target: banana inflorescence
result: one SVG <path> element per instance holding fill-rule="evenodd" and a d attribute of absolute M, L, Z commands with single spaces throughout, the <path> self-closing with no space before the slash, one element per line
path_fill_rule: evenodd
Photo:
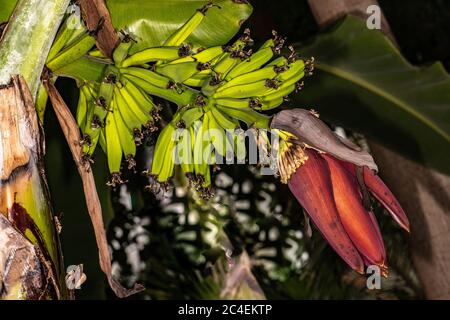
<path fill-rule="evenodd" d="M 103 60 L 105 64 L 101 83 L 86 81 L 79 82 L 80 92 L 77 114 L 77 120 L 83 134 L 83 149 L 85 161 L 89 161 L 98 144 L 106 154 L 112 178 L 109 184 L 116 186 L 122 182 L 120 172 L 125 163 L 132 170 L 135 164 L 136 147 L 146 135 L 162 127 L 155 148 L 151 167 L 147 172 L 156 186 L 165 186 L 174 173 L 175 165 L 179 164 L 182 171 L 205 197 L 210 196 L 211 175 L 210 166 L 215 164 L 218 156 L 227 157 L 231 156 L 246 157 L 236 148 L 240 138 L 235 132 L 244 122 L 248 127 L 269 128 L 270 117 L 260 112 L 273 109 L 281 105 L 290 93 L 301 88 L 302 78 L 312 72 L 312 60 L 299 59 L 291 47 L 284 49 L 285 39 L 273 31 L 273 38 L 267 41 L 254 52 L 251 48 L 253 44 L 248 28 L 232 45 L 202 48 L 191 46 L 186 40 L 204 19 L 208 10 L 215 6 L 209 0 L 203 7 L 197 10 L 187 22 L 160 46 L 148 48 L 131 54 L 135 42 L 131 36 L 121 31 L 122 40 L 114 52 L 112 61 L 104 57 L 101 53 L 92 49 L 96 37 L 85 30 L 75 31 L 62 27 L 49 56 L 47 67 L 53 72 L 84 55 Z M 159 97 L 178 106 L 177 110 L 169 122 L 158 121 L 160 108 L 155 104 L 153 97 Z"/>

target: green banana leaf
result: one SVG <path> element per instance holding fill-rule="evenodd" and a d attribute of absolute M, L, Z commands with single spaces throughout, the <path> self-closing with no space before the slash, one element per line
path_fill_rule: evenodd
<path fill-rule="evenodd" d="M 107 5 L 115 28 L 119 30 L 124 29 L 130 32 L 136 38 L 137 44 L 132 49 L 132 53 L 149 47 L 162 45 L 167 38 L 175 31 L 183 25 L 194 13 L 208 2 L 204 0 L 151 0 L 141 1 L 119 0 L 106 0 Z M 200 25 L 187 40 L 187 42 L 193 44 L 201 46 L 207 46 L 222 45 L 228 42 L 240 28 L 241 24 L 249 17 L 252 12 L 252 5 L 231 0 L 217 0 L 213 2 L 216 6 L 209 9 L 206 14 L 205 18 Z"/>
<path fill-rule="evenodd" d="M 16 5 L 18 0 L 1 0 L 0 3 L 0 23 L 6 22 L 8 21 L 10 16 Z"/>
<path fill-rule="evenodd" d="M 378 31 L 367 29 L 365 22 L 353 16 L 348 16 L 331 31 L 318 36 L 311 44 L 297 47 L 301 55 L 307 57 L 314 56 L 316 61 L 316 70 L 313 76 L 305 80 L 306 87 L 292 99 L 296 106 L 314 108 L 320 112 L 321 118 L 331 123 L 358 131 L 413 159 L 434 167 L 446 173 L 450 173 L 450 78 L 440 62 L 425 68 L 421 68 L 410 65 L 388 38 Z"/>

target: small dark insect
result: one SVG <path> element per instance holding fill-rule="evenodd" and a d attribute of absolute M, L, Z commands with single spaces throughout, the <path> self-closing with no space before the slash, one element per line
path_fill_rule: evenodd
<path fill-rule="evenodd" d="M 115 74 L 111 73 L 109 74 L 104 78 L 104 82 L 110 84 L 116 84 L 117 82 L 117 76 Z"/>
<path fill-rule="evenodd" d="M 253 109 L 257 108 L 261 108 L 262 107 L 262 103 L 260 102 L 259 98 L 254 98 L 249 101 L 249 107 Z"/>
<path fill-rule="evenodd" d="M 180 47 L 178 51 L 178 56 L 181 57 L 185 57 L 190 55 L 192 51 L 191 46 L 189 44 L 183 43 Z"/>
<path fill-rule="evenodd" d="M 197 65 L 197 70 L 200 71 L 207 70 L 211 68 L 211 62 L 201 63 L 200 61 Z"/>
<path fill-rule="evenodd" d="M 211 86 L 215 86 L 219 84 L 221 81 L 220 75 L 218 73 L 214 73 L 212 77 L 212 78 L 209 83 Z"/>
<path fill-rule="evenodd" d="M 133 135 L 135 143 L 137 146 L 141 145 L 144 138 L 145 138 L 143 133 L 142 133 L 140 129 L 136 128 L 134 128 L 133 131 Z"/>
<path fill-rule="evenodd" d="M 265 87 L 271 88 L 274 89 L 278 89 L 279 85 L 279 81 L 275 79 L 267 79 L 265 82 Z"/>
<path fill-rule="evenodd" d="M 92 140 L 90 135 L 84 134 L 82 137 L 82 138 L 79 143 L 80 143 L 80 146 L 87 145 L 85 146 L 91 147 L 92 145 Z"/>
<path fill-rule="evenodd" d="M 287 95 L 283 97 L 283 101 L 285 102 L 289 102 L 291 100 L 289 96 Z"/>
<path fill-rule="evenodd" d="M 96 27 L 92 30 L 89 31 L 89 34 L 92 36 L 96 37 L 103 27 L 103 26 L 105 22 L 105 19 L 102 15 L 98 21 Z"/>
<path fill-rule="evenodd" d="M 186 127 L 186 122 L 185 124 L 184 120 L 181 120 L 176 123 L 176 127 L 179 129 L 185 129 Z"/>
<path fill-rule="evenodd" d="M 97 129 L 101 128 L 103 124 L 102 123 L 102 122 L 100 118 L 97 114 L 94 114 L 91 124 L 91 128 L 93 129 Z"/>
<path fill-rule="evenodd" d="M 198 106 L 203 107 L 207 105 L 205 104 L 207 104 L 203 95 L 198 95 L 195 100 L 195 105 Z"/>

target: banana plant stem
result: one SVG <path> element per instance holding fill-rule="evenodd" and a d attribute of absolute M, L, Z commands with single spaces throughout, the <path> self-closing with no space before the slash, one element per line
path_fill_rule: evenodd
<path fill-rule="evenodd" d="M 46 59 L 48 53 L 64 14 L 69 4 L 70 0 L 19 0 L 7 26 L 0 44 L 0 85 L 6 85 L 10 83 L 12 75 L 19 74 L 24 78 L 30 89 L 33 99 L 35 99 L 39 85 L 41 75 Z"/>

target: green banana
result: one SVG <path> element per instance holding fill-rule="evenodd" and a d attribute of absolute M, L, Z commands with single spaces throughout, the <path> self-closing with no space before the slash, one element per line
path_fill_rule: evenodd
<path fill-rule="evenodd" d="M 198 125 L 198 129 L 196 133 L 195 139 L 194 150 L 194 168 L 196 175 L 205 175 L 206 169 L 207 171 L 209 166 L 208 163 L 208 159 L 204 159 L 206 148 L 208 148 L 210 139 L 208 133 L 208 117 L 204 117 L 202 123 Z"/>
<path fill-rule="evenodd" d="M 136 155 L 136 146 L 133 135 L 132 131 L 127 126 L 119 110 L 115 98 L 112 104 L 113 109 L 113 113 L 117 131 L 119 137 L 120 143 L 123 153 L 125 157 L 132 156 Z"/>
<path fill-rule="evenodd" d="M 116 65 L 120 67 L 122 63 L 126 58 L 133 44 L 133 40 L 129 37 L 125 37 L 119 44 L 116 48 L 113 53 L 113 59 Z"/>
<path fill-rule="evenodd" d="M 103 119 L 102 119 L 95 113 L 98 109 L 96 102 L 96 98 L 92 88 L 87 85 L 80 87 L 86 99 L 87 110 L 85 126 L 82 128 L 83 134 L 84 134 L 90 137 L 90 144 L 85 144 L 83 147 L 83 152 L 86 154 L 92 155 L 97 145 L 101 129 Z"/>
<path fill-rule="evenodd" d="M 94 46 L 96 42 L 95 38 L 88 33 L 84 33 L 75 40 L 73 44 L 64 49 L 51 60 L 47 63 L 47 67 L 54 72 L 63 67 L 78 59 L 89 52 L 90 49 Z"/>
<path fill-rule="evenodd" d="M 115 89 L 115 98 L 117 102 L 117 108 L 130 132 L 132 132 L 136 129 L 140 129 L 143 123 L 139 117 L 134 113 L 128 104 L 125 100 L 122 94 L 120 89 L 117 87 Z"/>
<path fill-rule="evenodd" d="M 242 98 L 255 97 L 268 94 L 275 89 L 269 86 L 267 80 L 261 80 L 249 84 L 245 84 L 237 86 L 230 87 L 223 90 L 219 92 L 213 93 L 213 98 L 217 99 L 220 98 Z"/>
<path fill-rule="evenodd" d="M 229 117 L 237 119 L 244 122 L 249 126 L 254 126 L 260 128 L 269 128 L 270 117 L 259 113 L 251 109 L 245 110 L 238 109 L 232 108 L 216 105 L 219 111 L 223 112 L 229 116 Z"/>
<path fill-rule="evenodd" d="M 191 129 L 190 128 L 186 129 L 178 129 L 178 141 L 176 149 L 177 157 L 179 163 L 183 172 L 186 174 L 194 172 L 193 159 L 191 143 L 190 138 L 191 140 Z"/>
<path fill-rule="evenodd" d="M 134 65 L 140 65 L 151 62 L 158 61 L 170 61 L 180 58 L 179 53 L 180 47 L 176 46 L 166 47 L 155 47 L 143 50 L 134 54 L 123 60 L 121 67 L 125 68 Z"/>
<path fill-rule="evenodd" d="M 205 113 L 205 117 L 207 118 L 210 141 L 214 147 L 214 148 L 219 155 L 224 156 L 226 155 L 226 148 L 225 139 L 226 137 L 225 132 L 221 125 L 218 123 L 216 119 L 212 113 L 212 111 L 207 111 L 209 112 Z"/>
<path fill-rule="evenodd" d="M 220 92 L 231 87 L 240 85 L 253 83 L 259 81 L 267 79 L 271 79 L 275 78 L 278 74 L 275 70 L 271 65 L 270 67 L 266 67 L 249 73 L 243 74 L 234 78 L 217 88 L 217 92 Z"/>
<path fill-rule="evenodd" d="M 48 94 L 45 87 L 42 82 L 39 84 L 38 93 L 37 91 L 36 101 L 35 105 L 37 114 L 40 122 L 44 123 L 45 112 L 48 99 Z M 54 80 L 49 80 L 52 81 Z"/>
<path fill-rule="evenodd" d="M 122 82 L 127 96 L 131 96 L 132 100 L 136 101 L 136 104 L 131 103 L 131 109 L 136 113 L 138 112 L 134 108 L 135 104 L 145 116 L 147 120 L 141 124 L 145 124 L 147 121 L 152 119 L 151 114 L 152 111 L 155 106 L 153 102 L 150 97 L 146 94 L 131 81 L 125 79 Z M 127 102 L 128 100 L 126 97 L 125 99 Z M 129 104 L 130 106 L 130 101 Z"/>
<path fill-rule="evenodd" d="M 76 114 L 76 117 L 77 123 L 80 128 L 84 128 L 86 125 L 86 118 L 88 113 L 87 98 L 84 92 L 85 91 L 84 86 L 81 86 L 79 92 L 79 96 Z"/>
<path fill-rule="evenodd" d="M 274 44 L 274 40 L 270 39 L 256 52 L 250 57 L 239 63 L 233 68 L 229 72 L 226 76 L 224 80 L 229 80 L 246 73 L 251 72 L 258 69 L 272 58 L 274 54 L 272 48 Z"/>
<path fill-rule="evenodd" d="M 151 173 L 155 175 L 159 175 L 160 174 L 164 164 L 165 156 L 167 150 L 169 145 L 171 144 L 171 140 L 173 140 L 173 134 L 175 127 L 169 122 L 163 129 L 160 133 L 158 138 L 156 144 L 153 155 L 152 165 L 151 169 Z"/>
<path fill-rule="evenodd" d="M 246 157 L 246 152 L 245 135 L 241 129 L 241 132 L 232 132 L 231 135 L 230 139 L 231 139 L 234 146 L 235 153 L 236 157 L 239 162 L 244 162 Z"/>
<path fill-rule="evenodd" d="M 131 81 L 135 84 L 141 88 L 147 93 L 151 95 L 157 96 L 172 102 L 180 106 L 184 106 L 189 104 L 193 104 L 197 96 L 197 92 L 187 87 L 182 88 L 182 91 L 178 92 L 174 90 L 162 88 L 154 85 L 142 79 L 132 75 L 124 75 L 124 78 Z"/>
<path fill-rule="evenodd" d="M 110 105 L 114 95 L 114 90 L 115 84 L 119 76 L 119 70 L 114 66 L 110 65 L 106 67 L 104 73 L 104 77 L 99 89 L 97 103 L 101 110 L 97 114 L 103 119 L 110 108 Z"/>
<path fill-rule="evenodd" d="M 69 26 L 66 18 L 62 24 L 59 31 L 58 32 L 47 57 L 47 62 L 52 60 L 68 43 L 75 31 L 75 28 L 69 27 Z"/>
<path fill-rule="evenodd" d="M 131 87 L 128 82 L 122 86 L 119 90 L 121 95 L 130 109 L 133 113 L 139 120 L 140 124 L 139 128 L 144 124 L 146 124 L 150 119 L 150 113 L 148 112 L 143 111 L 140 101 L 136 101 L 138 100 L 133 96 L 134 92 L 133 94 L 129 89 L 131 89 Z"/>
<path fill-rule="evenodd" d="M 205 73 L 203 74 L 200 72 L 192 76 L 188 79 L 187 79 L 182 83 L 188 86 L 195 87 L 204 87 L 202 86 L 206 83 L 205 82 L 210 80 L 210 73 Z"/>
<path fill-rule="evenodd" d="M 231 108 L 244 109 L 246 109 L 250 107 L 250 103 L 251 99 L 247 99 L 229 98 L 219 98 L 213 100 L 213 103 L 219 105 Z"/>
<path fill-rule="evenodd" d="M 173 175 L 174 167 L 174 158 L 176 149 L 175 148 L 176 144 L 172 131 L 172 135 L 168 145 L 165 146 L 165 152 L 163 162 L 161 169 L 161 170 L 158 175 L 158 182 L 167 182 L 169 178 Z"/>
<path fill-rule="evenodd" d="M 247 43 L 248 42 L 241 37 L 232 45 L 223 49 L 223 54 L 219 56 L 217 61 L 212 68 L 215 73 L 219 74 L 221 79 L 225 79 L 228 72 L 235 66 L 244 58 L 248 57 L 243 50 Z"/>
<path fill-rule="evenodd" d="M 296 87 L 295 83 L 290 85 L 286 85 L 288 86 L 283 85 L 273 93 L 269 95 L 261 97 L 260 99 L 261 105 L 261 110 L 269 110 L 279 106 L 284 100 L 284 97 L 288 95 L 294 91 Z"/>
<path fill-rule="evenodd" d="M 300 75 L 304 75 L 305 64 L 303 60 L 296 60 L 296 61 L 288 65 L 289 69 L 286 71 L 279 74 L 277 78 L 281 81 L 285 82 L 291 80 L 289 79 L 295 78 Z M 297 81 L 301 79 L 300 77 Z"/>
<path fill-rule="evenodd" d="M 100 132 L 98 140 L 98 144 L 100 144 L 100 146 L 105 154 L 107 154 L 107 146 L 106 142 L 105 129 L 103 128 Z"/>
<path fill-rule="evenodd" d="M 109 171 L 112 173 L 119 173 L 121 168 L 122 155 L 122 151 L 119 134 L 117 128 L 115 121 L 114 112 L 109 112 L 106 118 L 105 130 L 107 155 Z"/>
<path fill-rule="evenodd" d="M 202 108 L 200 107 L 192 107 L 194 108 L 190 108 L 184 111 L 181 117 L 181 118 L 184 123 L 186 128 L 190 128 L 194 122 L 198 120 L 202 117 L 204 113 Z"/>
<path fill-rule="evenodd" d="M 201 89 L 201 91 L 204 95 L 209 96 L 213 95 L 216 91 L 219 86 L 221 80 L 220 79 L 220 75 L 216 73 L 214 73 L 207 79 L 203 83 Z"/>
<path fill-rule="evenodd" d="M 227 130 L 233 130 L 239 127 L 239 123 L 235 120 L 230 119 L 228 116 L 222 113 L 216 108 L 211 108 L 211 110 L 212 114 L 217 122 L 221 127 L 222 129 Z"/>
<path fill-rule="evenodd" d="M 213 6 L 212 1 L 208 1 L 208 3 L 204 5 L 201 9 L 196 10 L 196 11 L 186 23 L 166 40 L 164 44 L 166 46 L 174 46 L 181 45 L 198 26 L 203 20 L 208 9 Z"/>
<path fill-rule="evenodd" d="M 193 61 L 194 62 L 186 62 L 175 64 L 165 64 L 156 66 L 155 71 L 160 74 L 166 76 L 176 83 L 181 83 L 188 79 L 198 72 L 197 66 L 197 62 Z"/>
<path fill-rule="evenodd" d="M 88 56 L 97 58 L 102 59 L 108 59 L 108 58 L 101 50 L 95 49 L 90 51 L 89 50 Z"/>
<path fill-rule="evenodd" d="M 121 74 L 125 74 L 130 75 L 137 77 L 158 87 L 166 89 L 168 86 L 171 80 L 165 76 L 159 74 L 153 71 L 146 69 L 138 67 L 130 67 L 126 68 L 121 68 L 120 70 Z"/>
<path fill-rule="evenodd" d="M 215 59 L 221 54 L 223 53 L 223 47 L 221 46 L 214 46 L 216 47 L 211 47 L 203 50 L 193 55 L 192 58 L 196 61 L 202 63 L 206 63 L 211 61 Z"/>

